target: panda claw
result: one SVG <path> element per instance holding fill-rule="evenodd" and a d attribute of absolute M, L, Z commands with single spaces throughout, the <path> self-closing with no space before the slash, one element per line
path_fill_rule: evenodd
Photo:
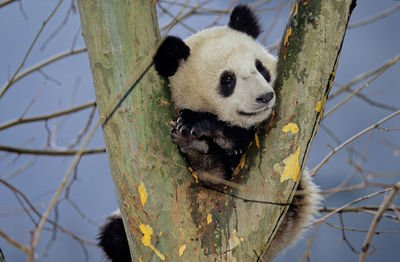
<path fill-rule="evenodd" d="M 195 129 L 193 127 L 190 132 L 191 135 L 193 136 L 197 136 L 197 133 Z"/>
<path fill-rule="evenodd" d="M 180 133 L 184 136 L 188 135 L 187 134 L 187 130 L 185 126 L 182 126 L 179 130 Z"/>

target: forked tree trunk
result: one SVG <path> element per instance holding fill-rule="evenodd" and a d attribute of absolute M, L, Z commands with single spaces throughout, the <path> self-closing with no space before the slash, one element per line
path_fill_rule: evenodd
<path fill-rule="evenodd" d="M 110 118 L 111 113 L 132 84 L 150 64 L 159 35 L 155 6 L 157 1 L 141 0 L 111 1 L 102 0 L 77 0 L 95 87 L 99 114 L 103 124 L 103 133 L 112 175 L 127 232 L 132 255 L 135 261 L 201 261 L 255 261 L 266 251 L 288 207 L 261 203 L 267 201 L 286 203 L 291 201 L 299 180 L 313 138 L 317 130 L 327 96 L 334 80 L 339 55 L 351 10 L 353 0 L 307 0 L 295 2 L 282 40 L 277 85 L 278 102 L 273 119 L 258 136 L 246 157 L 246 164 L 240 175 L 244 177 L 239 187 L 228 191 L 224 194 L 199 188 L 170 138 L 170 122 L 174 117 L 172 104 L 167 86 L 163 83 L 151 67 Z"/>

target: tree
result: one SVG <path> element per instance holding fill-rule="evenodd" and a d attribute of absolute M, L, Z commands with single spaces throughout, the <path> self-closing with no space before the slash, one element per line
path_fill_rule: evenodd
<path fill-rule="evenodd" d="M 141 59 L 135 60 L 132 55 L 126 54 L 121 54 L 117 52 L 113 45 L 115 42 L 109 43 L 112 48 L 108 48 L 101 50 L 100 54 L 95 59 L 91 58 L 92 62 L 92 71 L 97 72 L 102 72 L 101 81 L 106 82 L 111 86 L 119 87 L 121 91 L 116 92 L 121 96 L 116 99 L 111 95 L 112 101 L 106 99 L 98 94 L 98 101 L 103 101 L 97 104 L 100 111 L 106 112 L 105 117 L 101 119 L 104 124 L 105 131 L 107 134 L 107 128 L 111 127 L 114 129 L 114 134 L 119 134 L 115 130 L 123 130 L 126 132 L 119 136 L 122 140 L 128 138 L 126 142 L 135 143 L 137 144 L 133 145 L 137 148 L 136 155 L 139 159 L 145 160 L 145 164 L 141 166 L 138 164 L 136 171 L 134 166 L 131 170 L 124 163 L 129 163 L 129 155 L 125 159 L 112 159 L 120 162 L 113 164 L 110 160 L 112 169 L 122 168 L 125 173 L 136 174 L 137 181 L 133 182 L 134 186 L 130 186 L 124 182 L 127 180 L 131 184 L 127 176 L 119 175 L 114 176 L 114 180 L 121 185 L 122 193 L 118 196 L 125 195 L 131 196 L 135 200 L 131 202 L 126 201 L 124 207 L 133 212 L 132 204 L 136 204 L 139 208 L 144 205 L 147 207 L 140 210 L 156 210 L 161 203 L 156 201 L 161 197 L 156 195 L 164 193 L 153 190 L 160 186 L 161 181 L 167 184 L 162 186 L 167 190 L 165 191 L 175 192 L 175 188 L 181 191 L 177 193 L 179 202 L 177 203 L 182 207 L 188 206 L 184 204 L 186 195 L 182 195 L 181 192 L 185 192 L 192 178 L 188 176 L 183 162 L 180 158 L 169 139 L 169 121 L 167 120 L 173 118 L 168 97 L 164 89 L 163 90 L 154 72 L 150 70 L 136 86 L 134 91 L 130 93 L 128 97 L 123 104 L 117 107 L 117 103 L 125 93 L 127 87 L 129 87 L 137 79 L 141 72 L 144 72 L 150 62 L 151 53 L 154 49 L 155 41 L 157 36 L 157 32 L 153 32 L 150 40 L 145 41 L 147 50 L 146 56 L 138 57 Z M 117 28 L 121 30 L 121 32 L 130 32 L 128 26 L 132 25 L 137 17 L 131 15 L 136 9 L 131 13 L 127 11 L 132 9 L 126 7 L 121 9 L 113 8 L 112 3 L 105 7 L 108 10 L 115 10 L 115 16 L 120 16 L 132 22 L 125 23 L 119 20 L 118 25 L 112 24 L 113 29 Z M 159 170 L 167 170 L 169 163 L 166 163 L 165 157 L 167 156 L 172 157 L 180 166 L 173 166 L 173 173 L 183 180 L 177 182 L 183 183 L 180 185 L 172 183 L 168 172 L 164 171 L 162 178 L 163 180 L 156 179 L 152 180 L 146 180 L 144 179 L 151 175 L 143 175 L 146 174 L 158 174 L 157 178 L 159 178 Z M 298 39 L 296 34 L 300 31 L 296 30 L 294 25 L 291 30 L 287 29 L 286 34 L 288 42 L 283 39 L 283 43 L 286 50 L 287 54 L 287 61 L 292 58 L 290 49 L 296 47 L 296 40 L 305 40 L 303 39 Z M 143 223 L 143 224 L 152 226 L 154 233 L 152 240 L 158 239 L 161 243 L 154 248 L 160 249 L 161 254 L 164 246 L 167 247 L 169 243 L 166 243 L 166 231 L 159 226 L 155 226 L 149 222 L 148 224 Z M 278 136 L 280 132 L 276 132 L 281 130 L 280 121 L 284 120 L 285 112 L 280 111 L 278 115 L 282 118 L 277 120 L 276 125 L 279 127 L 272 129 L 268 139 L 264 139 L 264 135 L 259 136 L 261 143 L 270 143 L 272 140 L 277 141 L 280 139 L 270 139 L 271 137 Z M 309 107 L 315 115 L 314 122 L 317 123 L 321 115 L 321 111 L 316 113 L 315 109 L 318 101 L 321 101 L 320 106 L 324 102 L 322 93 L 329 91 L 325 89 L 315 97 L 315 101 L 304 99 L 309 103 Z M 221 198 L 218 200 L 223 202 L 228 201 L 228 206 L 234 203 L 240 211 L 240 205 L 247 206 L 256 206 L 256 204 L 250 203 L 244 203 L 237 199 L 232 200 L 231 196 L 224 195 L 222 196 L 216 193 L 211 198 Z M 136 108 L 128 105 L 133 101 L 136 105 L 139 103 L 144 104 L 149 107 L 156 108 L 157 112 L 163 112 L 165 115 L 154 117 L 155 121 L 146 121 L 141 122 L 141 118 L 147 118 L 143 116 L 154 116 L 154 109 L 148 109 Z M 121 70 L 118 64 L 113 62 L 118 61 L 125 61 L 128 65 L 124 68 L 122 68 L 122 76 L 115 74 L 117 84 L 113 84 L 111 81 L 113 75 L 111 73 L 115 66 L 113 65 L 118 65 L 116 69 Z M 277 221 L 280 211 L 278 207 L 274 209 L 275 214 L 269 214 L 268 220 L 271 219 L 270 229 L 269 227 L 262 228 L 267 231 L 269 236 L 273 234 L 272 230 L 273 226 Z M 247 167 L 257 166 L 257 161 L 261 161 L 254 156 L 258 151 L 257 147 L 253 145 L 252 154 L 247 158 L 251 161 L 247 163 Z M 135 40 L 146 40 L 143 36 L 139 38 L 132 37 L 129 33 L 122 36 L 123 38 L 120 43 L 125 43 L 125 45 L 136 42 Z M 289 180 L 285 188 L 281 189 L 287 194 L 286 198 L 290 199 L 292 193 L 296 185 Z M 138 216 L 140 216 L 140 212 L 129 216 L 131 220 L 129 225 L 136 225 L 134 232 L 141 234 L 140 228 L 137 227 Z M 160 212 L 160 216 L 156 219 L 159 221 L 175 222 L 180 220 L 170 221 L 176 219 L 176 216 L 167 217 L 167 212 Z M 175 246 L 175 255 L 179 254 L 179 251 L 186 247 L 186 255 L 193 250 L 189 244 L 183 243 L 182 244 Z M 151 9 L 151 12 L 140 12 L 143 14 L 152 15 L 152 17 L 148 17 L 155 25 L 158 24 L 154 21 L 155 17 L 155 12 L 154 7 L 150 6 L 151 3 L 146 3 L 148 10 Z M 209 213 L 214 221 L 218 218 L 221 222 L 223 218 L 228 219 L 224 214 L 219 216 L 211 208 L 207 214 L 208 216 Z M 119 151 L 120 149 L 115 150 L 115 148 L 107 145 L 108 151 L 111 152 L 119 152 L 118 157 L 123 156 L 127 151 L 129 154 L 129 148 Z M 300 146 L 299 159 L 306 159 L 303 156 L 308 150 L 307 146 L 311 143 L 304 143 L 308 145 Z M 313 135 L 316 129 L 310 127 L 308 134 L 303 137 L 299 137 L 298 141 L 310 139 Z M 183 218 L 185 225 L 183 228 L 190 230 L 191 218 L 181 214 Z M 147 140 L 143 139 L 144 143 L 129 138 L 130 134 L 134 134 L 135 137 L 139 137 L 143 135 L 149 136 Z M 314 21 L 316 13 L 313 13 L 311 18 L 307 21 L 317 27 L 318 27 L 320 21 Z M 251 183 L 252 176 L 250 171 L 249 178 L 250 176 L 249 183 L 251 189 L 258 190 L 255 192 L 269 192 L 260 190 Z M 45 224 L 48 213 L 45 212 L 42 221 L 39 226 L 35 231 L 40 234 L 40 226 Z M 302 7 L 306 2 L 308 5 L 308 1 L 303 2 L 298 5 L 299 9 L 297 9 L 294 5 L 293 12 L 302 12 Z M 107 38 L 100 38 L 93 42 L 93 45 L 101 44 L 108 40 Z M 302 123 L 301 116 L 306 116 L 299 114 L 299 118 L 294 120 L 300 127 L 307 126 Z M 119 32 L 113 30 L 108 30 L 110 39 L 117 36 Z M 290 155 L 297 151 L 298 147 L 294 146 L 291 148 L 285 148 Z M 292 98 L 288 98 L 289 107 L 281 104 L 280 108 L 292 108 L 294 104 L 289 100 Z M 329 75 L 336 64 L 335 63 L 326 70 L 322 70 Z M 146 254 L 153 255 L 157 252 L 152 252 L 151 249 L 142 249 Z M 111 114 L 106 113 L 111 112 L 115 109 L 117 110 L 111 119 L 107 117 Z M 262 245 L 256 249 L 260 251 L 265 243 L 259 242 L 255 245 Z M 147 196 L 147 202 L 143 204 L 145 198 L 144 189 L 142 188 L 146 188 Z M 3 150 L 15 151 L 15 148 L 3 147 Z M 249 195 L 240 195 L 254 200 L 253 194 Z M 307 64 L 306 69 L 309 69 L 316 65 L 316 64 Z M 332 83 L 333 77 L 328 78 L 324 77 L 323 79 Z M 86 31 L 84 27 L 84 33 L 87 38 L 90 33 L 90 30 Z M 132 243 L 141 249 L 143 243 Z M 97 8 L 92 8 L 91 10 L 93 14 L 100 15 L 100 13 L 93 11 Z M 186 232 L 196 236 L 198 233 L 193 230 L 190 232 Z M 151 90 L 147 84 L 146 86 L 145 80 L 151 82 Z M 280 147 L 265 145 L 265 148 L 278 148 Z M 149 215 L 147 219 L 154 221 L 154 216 Z M 144 115 L 136 114 L 139 110 L 144 111 Z M 77 164 L 80 158 L 78 154 L 74 163 Z M 126 76 L 132 74 L 132 79 L 126 80 Z M 102 20 L 98 18 L 95 22 L 100 25 Z M 73 168 L 70 168 L 70 170 L 67 174 L 66 179 L 72 172 Z M 143 130 L 136 128 L 134 129 L 135 125 L 145 128 Z M 274 167 L 268 166 L 266 163 L 265 168 L 270 170 Z M 105 136 L 106 139 L 112 140 L 111 133 L 109 136 Z M 263 205 L 263 207 L 266 211 L 270 206 Z M 129 72 L 129 70 L 133 70 L 133 68 L 137 68 L 136 72 Z M 285 154 L 281 153 L 281 161 L 284 159 L 284 155 Z M 128 46 L 122 50 L 130 50 L 130 46 Z M 300 166 L 303 167 L 305 161 L 301 161 Z M 10 189 L 12 185 L 3 183 Z M 319 86 L 329 87 L 328 83 Z M 261 157 L 264 161 L 268 163 L 267 158 Z M 141 191 L 143 196 L 137 194 L 138 190 Z M 53 197 L 57 203 L 58 199 L 58 196 Z M 130 194 L 128 192 L 134 188 L 134 192 Z M 134 66 L 134 62 L 137 62 L 138 68 Z M 247 241 L 243 244 L 249 245 L 250 241 Z M 156 135 L 151 134 L 155 131 L 159 133 Z M 207 217 L 203 217 L 203 221 L 207 221 Z M 95 78 L 95 85 L 99 84 Z M 154 123 L 161 124 L 154 127 Z M 318 41 L 315 41 L 314 45 L 317 45 Z M 123 145 L 129 145 L 129 143 L 123 143 Z M 162 149 L 162 153 L 156 153 Z M 329 50 L 332 51 L 337 53 L 337 50 Z M 99 62 L 98 65 L 92 61 Z M 106 125 L 104 119 L 108 120 Z M 165 248 L 168 250 L 172 250 L 172 248 Z M 268 196 L 262 199 L 269 199 Z M 332 11 L 328 7 L 327 11 Z M 297 25 L 301 25 L 298 20 Z M 128 124 L 123 122 L 128 120 Z M 143 186 L 141 188 L 141 182 L 143 182 Z M 177 211 L 177 206 L 173 208 Z M 72 154 L 77 153 L 75 152 L 69 152 Z M 137 33 L 134 30 L 132 34 Z M 59 189 L 61 193 L 63 188 Z M 156 161 L 160 160 L 161 164 Z M 140 163 L 140 161 L 135 162 L 133 163 Z M 160 235 L 162 230 L 163 236 Z M 85 25 L 85 21 L 81 24 Z M 307 57 L 311 56 L 307 53 Z M 281 92 L 285 92 L 284 88 Z M 286 135 L 286 139 L 288 139 L 288 135 Z M 276 155 L 274 156 L 280 155 L 278 152 Z M 262 161 L 260 165 L 264 165 Z M 284 198 L 281 202 L 285 202 Z M 149 243 L 155 245 L 154 242 Z M 314 34 L 314 37 L 319 36 Z M 90 52 L 89 44 L 87 43 Z M 191 199 L 186 200 L 191 202 Z M 49 206 L 51 211 L 52 206 Z M 32 245 L 33 249 L 36 246 Z M 316 107 L 321 109 L 323 107 Z M 139 172 L 141 171 L 146 172 L 146 173 Z M 174 243 L 172 240 L 170 244 Z M 32 258 L 32 251 L 30 255 Z M 340 47 L 341 39 L 339 45 Z"/>
<path fill-rule="evenodd" d="M 267 251 L 285 211 L 280 205 L 273 206 L 257 203 L 262 200 L 288 204 L 295 191 L 312 139 L 316 132 L 326 98 L 333 83 L 340 51 L 346 28 L 354 3 L 350 1 L 336 2 L 297 2 L 293 5 L 291 18 L 282 41 L 277 89 L 280 93 L 275 126 L 266 137 L 266 132 L 261 133 L 261 146 L 257 141 L 251 153 L 243 189 L 231 194 L 193 189 L 190 176 L 181 165 L 177 168 L 174 162 L 181 163 L 178 153 L 168 136 L 172 110 L 166 87 L 162 87 L 153 70 L 146 72 L 151 64 L 151 59 L 158 34 L 155 3 L 134 1 L 123 4 L 103 1 L 78 1 L 84 33 L 91 63 L 102 127 L 117 193 L 131 248 L 132 257 L 147 260 L 167 259 L 175 261 L 188 259 L 202 261 L 212 259 L 248 259 L 257 260 Z M 238 234 L 245 240 L 233 249 L 231 244 Z M 281 131 L 289 124 L 296 126 L 297 130 L 287 133 Z M 135 79 L 126 84 L 133 67 Z M 109 19 L 109 10 L 113 10 L 113 19 Z M 135 92 L 130 92 L 129 86 L 136 87 Z M 157 249 L 150 240 L 157 242 Z M 156 236 L 157 232 L 163 232 L 162 236 Z M 241 198 L 253 200 L 243 202 Z M 138 63 L 138 57 L 145 57 Z M 162 105 L 161 100 L 168 102 Z M 184 256 L 182 249 L 187 250 Z M 298 125 L 302 131 L 298 133 Z"/>

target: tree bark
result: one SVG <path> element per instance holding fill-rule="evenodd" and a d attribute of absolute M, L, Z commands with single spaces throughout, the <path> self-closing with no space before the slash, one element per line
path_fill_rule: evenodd
<path fill-rule="evenodd" d="M 289 21 L 282 42 L 277 83 L 278 104 L 272 120 L 262 127 L 245 158 L 238 174 L 240 185 L 223 193 L 198 187 L 170 138 L 170 122 L 174 116 L 168 88 L 159 78 L 153 68 L 147 71 L 133 90 L 119 106 L 118 102 L 151 62 L 159 35 L 155 6 L 156 1 L 136 0 L 127 1 L 77 0 L 94 83 L 98 106 L 108 158 L 116 191 L 129 241 L 132 256 L 135 261 L 217 261 L 256 261 L 266 251 L 288 207 L 265 202 L 289 203 L 293 196 L 313 138 L 323 111 L 323 107 L 334 78 L 339 54 L 351 9 L 352 0 L 299 1 L 293 5 Z M 118 103 L 117 112 L 111 114 Z"/>

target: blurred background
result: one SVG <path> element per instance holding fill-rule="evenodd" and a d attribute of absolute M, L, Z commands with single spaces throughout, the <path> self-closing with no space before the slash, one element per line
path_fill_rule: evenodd
<path fill-rule="evenodd" d="M 0 247 L 8 262 L 28 260 L 22 246 L 30 246 L 35 230 L 53 195 L 59 186 L 77 150 L 98 118 L 94 102 L 95 98 L 90 68 L 81 29 L 77 5 L 74 0 L 44 0 L 38 1 L 16 0 L 0 0 L 0 7 L 0 159 Z M 328 153 L 354 135 L 400 109 L 399 63 L 400 47 L 400 2 L 392 0 L 359 0 L 353 12 L 343 46 L 334 86 L 325 109 L 325 115 L 310 151 L 307 166 L 311 169 L 319 164 Z M 364 196 L 363 200 L 313 226 L 297 245 L 277 257 L 276 261 L 356 261 L 370 226 L 380 206 L 400 177 L 400 116 L 397 115 L 348 144 L 344 149 L 336 153 L 316 174 L 315 180 L 326 196 L 320 216 L 325 216 L 327 212 Z M 99 128 L 87 147 L 95 151 L 83 156 L 49 215 L 49 219 L 38 241 L 34 261 L 106 261 L 100 249 L 95 246 L 97 230 L 106 216 L 118 207 L 106 156 L 101 132 Z M 158 8 L 160 29 L 164 30 L 178 12 L 183 19 L 168 33 L 185 38 L 202 28 L 226 24 L 232 7 L 238 3 L 248 3 L 257 10 L 264 30 L 259 39 L 275 55 L 289 15 L 291 1 L 284 0 L 244 1 L 213 1 L 209 0 L 175 1 L 159 1 Z M 367 261 L 399 261 L 400 225 L 399 195 L 397 194 L 379 223 L 372 240 Z M 340 105 L 350 94 L 352 99 Z M 372 196 L 368 195 L 385 191 Z"/>

